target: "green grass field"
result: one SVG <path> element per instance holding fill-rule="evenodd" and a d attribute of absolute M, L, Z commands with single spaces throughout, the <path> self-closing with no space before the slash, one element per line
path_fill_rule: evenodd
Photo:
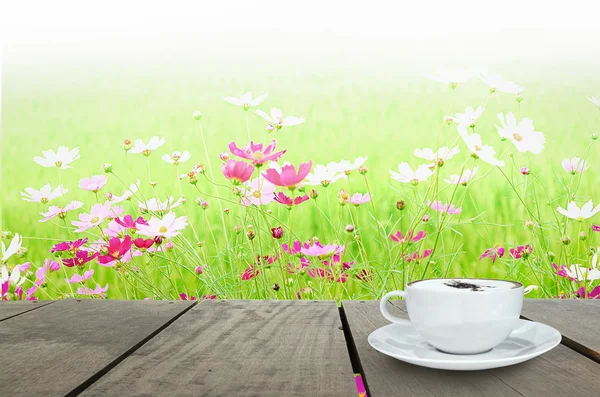
<path fill-rule="evenodd" d="M 417 73 L 397 73 L 361 75 L 359 71 L 278 70 L 245 77 L 236 76 L 230 69 L 203 71 L 201 63 L 184 70 L 156 69 L 139 73 L 133 68 L 104 70 L 100 67 L 59 69 L 9 63 L 4 66 L 2 124 L 2 228 L 23 234 L 28 251 L 27 259 L 38 265 L 48 255 L 52 244 L 69 237 L 58 225 L 38 223 L 43 205 L 23 201 L 18 193 L 28 186 L 38 189 L 49 181 L 55 187 L 60 179 L 69 190 L 68 198 L 84 201 L 88 209 L 95 196 L 76 187 L 80 178 L 102 173 L 102 163 L 113 163 L 114 173 L 128 183 L 139 177 L 145 193 L 150 195 L 146 157 L 128 154 L 126 162 L 122 146 L 123 138 L 148 140 L 153 135 L 166 136 L 166 144 L 151 156 L 151 178 L 158 182 L 157 190 L 164 198 L 169 191 L 179 196 L 179 184 L 173 185 L 174 167 L 160 160 L 159 155 L 175 150 L 190 150 L 193 159 L 182 166 L 181 174 L 197 162 L 206 163 L 197 123 L 190 115 L 196 109 L 203 113 L 202 123 L 216 178 L 223 184 L 218 157 L 230 141 L 247 144 L 244 111 L 221 100 L 221 96 L 238 95 L 250 89 L 256 96 L 267 90 L 270 95 L 260 109 L 279 107 L 286 114 L 306 117 L 306 124 L 266 135 L 265 122 L 253 113 L 248 114 L 251 133 L 254 140 L 277 139 L 278 148 L 289 149 L 284 158 L 296 164 L 310 159 L 316 164 L 368 155 L 368 175 L 376 211 L 361 206 L 358 224 L 372 266 L 387 266 L 373 217 L 390 227 L 400 218 L 394 204 L 401 198 L 411 203 L 412 189 L 390 179 L 388 169 L 396 169 L 398 162 L 407 161 L 414 166 L 421 163 L 411 155 L 415 148 L 433 147 L 443 114 L 461 112 L 467 107 L 483 104 L 488 96 L 487 86 L 475 79 L 452 92 L 446 85 L 429 81 Z M 561 159 L 583 154 L 590 143 L 590 134 L 600 130 L 597 123 L 600 113 L 585 97 L 600 94 L 600 81 L 577 69 L 571 71 L 527 70 L 498 70 L 503 76 L 527 88 L 520 109 L 513 95 L 494 93 L 476 129 L 487 142 L 503 152 L 511 143 L 500 141 L 495 128 L 497 113 L 510 111 L 533 120 L 537 130 L 545 133 L 547 141 L 543 154 L 531 157 L 515 156 L 516 166 L 528 165 L 543 183 L 549 196 L 559 200 L 550 207 L 541 204 L 544 219 L 549 219 L 556 205 L 567 203 L 559 186 L 571 177 L 560 168 Z M 457 276 L 506 277 L 507 266 L 478 260 L 483 251 L 497 242 L 509 246 L 528 243 L 530 238 L 523 225 L 528 218 L 501 174 L 494 168 L 486 177 L 469 187 L 470 196 L 464 201 L 463 221 L 479 215 L 479 225 L 462 225 L 444 235 L 443 244 L 448 252 L 452 246 L 462 253 L 455 259 L 439 258 L 440 269 L 449 266 L 449 274 Z M 216 258 L 224 241 L 217 201 L 209 200 L 211 207 L 205 212 L 193 203 L 200 194 L 184 180 L 182 193 L 188 200 L 185 210 L 203 242 L 206 255 Z M 331 227 L 322 227 L 323 219 L 312 203 L 297 208 L 294 231 L 303 241 L 317 235 L 324 243 L 334 239 Z M 348 182 L 342 181 L 327 188 L 331 203 L 330 210 L 322 188 L 319 203 L 343 236 L 343 227 L 351 222 L 347 210 L 337 206 L 337 192 L 341 187 L 365 193 L 364 181 L 356 174 Z M 60 145 L 80 148 L 81 157 L 70 170 L 45 169 L 32 162 L 33 156 Z M 577 201 L 600 200 L 598 145 L 593 145 L 589 155 L 590 169 L 584 174 Z M 239 278 L 241 268 L 219 271 L 220 276 L 232 282 L 228 290 L 244 295 Z M 367 292 L 351 282 L 334 293 L 355 298 L 369 296 Z M 118 276 L 113 270 L 97 267 L 96 281 L 112 283 Z M 524 266 L 509 274 L 527 284 L 536 281 Z M 231 204 L 232 211 L 228 216 L 228 227 L 241 223 L 242 210 Z M 442 127 L 441 142 L 452 142 L 456 137 L 456 127 Z M 121 193 L 123 185 L 110 175 L 106 191 Z M 445 175 L 458 172 L 461 160 L 444 166 Z M 205 214 L 217 241 L 216 247 L 204 220 Z M 115 287 L 109 298 L 124 297 L 124 293 Z M 286 210 L 271 206 L 286 221 Z M 491 168 L 482 164 L 479 177 Z M 136 208 L 134 202 L 126 204 L 126 211 Z M 465 156 L 466 148 L 461 142 L 461 156 Z M 227 196 L 229 191 L 223 188 L 220 195 Z M 191 229 L 186 236 L 193 240 Z M 356 256 L 358 249 L 349 247 Z"/>

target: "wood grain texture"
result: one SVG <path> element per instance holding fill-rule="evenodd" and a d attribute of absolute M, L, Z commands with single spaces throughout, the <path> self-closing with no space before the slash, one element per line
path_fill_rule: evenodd
<path fill-rule="evenodd" d="M 0 301 L 0 322 L 8 319 L 30 311 L 35 310 L 46 305 L 53 303 L 55 301 Z"/>
<path fill-rule="evenodd" d="M 382 354 L 370 347 L 367 340 L 368 335 L 376 329 L 389 323 L 379 314 L 379 301 L 343 301 L 343 307 L 357 350 L 371 397 L 387 396 L 540 396 L 544 397 L 574 395 L 595 396 L 600 388 L 600 380 L 597 375 L 600 366 L 586 358 L 562 345 L 536 359 L 509 367 L 483 371 L 447 371 L 424 368 L 405 363 Z M 393 314 L 407 318 L 403 301 L 394 301 Z"/>
<path fill-rule="evenodd" d="M 57 302 L 0 322 L 0 350 L 4 359 L 0 375 L 0 394 L 6 396 L 63 396 L 77 390 L 107 370 L 163 326 L 191 306 L 191 302 L 135 301 L 76 300 L 66 300 Z"/>
<path fill-rule="evenodd" d="M 552 299 L 554 300 L 526 299 L 523 306 L 522 317 L 535 321 L 547 324 L 557 329 L 563 336 L 563 343 L 573 349 L 600 363 L 600 300 L 580 300 L 576 299 L 566 300 Z"/>
<path fill-rule="evenodd" d="M 86 396 L 118 395 L 123 396 L 203 396 L 208 397 L 267 396 L 354 396 L 356 392 L 353 375 L 337 307 L 334 302 L 292 301 L 203 301 L 172 324 L 148 343 L 118 365 L 82 394 Z"/>

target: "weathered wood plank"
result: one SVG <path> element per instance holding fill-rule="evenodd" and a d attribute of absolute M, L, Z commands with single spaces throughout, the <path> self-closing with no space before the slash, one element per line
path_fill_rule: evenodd
<path fill-rule="evenodd" d="M 0 321 L 6 320 L 19 315 L 42 307 L 49 304 L 53 303 L 55 301 L 0 301 Z"/>
<path fill-rule="evenodd" d="M 598 331 L 600 328 L 600 300 L 581 300 L 577 299 L 567 300 L 552 299 L 554 300 L 526 299 L 523 307 L 522 316 L 533 321 L 536 321 L 547 324 L 557 329 L 563 336 L 563 344 L 600 363 L 600 337 Z"/>
<path fill-rule="evenodd" d="M 228 397 L 247 396 L 356 396 L 353 375 L 337 307 L 334 302 L 292 301 L 203 301 L 118 365 L 82 394 L 86 396 L 118 395 L 123 396 L 141 395 L 164 396 L 224 396 Z"/>
<path fill-rule="evenodd" d="M 595 395 L 600 387 L 600 381 L 596 375 L 600 368 L 597 364 L 563 346 L 558 347 L 542 356 L 524 363 L 509 367 L 483 371 L 463 372 L 436 370 L 415 366 L 386 356 L 371 348 L 367 341 L 368 335 L 376 329 L 389 323 L 380 314 L 377 301 L 364 302 L 354 301 L 343 301 L 343 311 L 348 323 L 371 397 L 386 396 L 516 396 L 536 396 Z M 406 318 L 403 301 L 394 301 L 395 315 Z"/>
<path fill-rule="evenodd" d="M 4 321 L 0 322 L 0 351 L 6 360 L 0 372 L 1 395 L 9 396 L 61 396 L 84 388 L 149 338 L 190 307 L 192 302 L 137 301 L 72 300 L 57 302 Z"/>

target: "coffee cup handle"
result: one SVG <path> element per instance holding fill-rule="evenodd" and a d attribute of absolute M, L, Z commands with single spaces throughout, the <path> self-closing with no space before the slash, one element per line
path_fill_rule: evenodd
<path fill-rule="evenodd" d="M 395 316 L 390 313 L 387 307 L 387 301 L 392 297 L 397 296 L 405 298 L 408 293 L 404 291 L 399 290 L 390 292 L 383 296 L 380 302 L 380 310 L 382 314 L 385 318 L 393 323 L 404 324 L 410 324 L 410 320 L 403 319 Z"/>

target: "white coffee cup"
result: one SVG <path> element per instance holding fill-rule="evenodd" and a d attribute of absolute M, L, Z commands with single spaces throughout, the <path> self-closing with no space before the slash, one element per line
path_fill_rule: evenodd
<path fill-rule="evenodd" d="M 455 354 L 476 354 L 491 350 L 508 337 L 520 316 L 523 300 L 523 285 L 517 282 L 502 280 L 476 279 L 432 279 L 410 282 L 404 291 L 392 291 L 385 295 L 380 301 L 380 309 L 384 317 L 393 323 L 411 324 L 429 344 L 444 352 Z M 395 296 L 403 297 L 406 301 L 406 305 L 410 321 L 391 315 L 386 304 L 389 298 Z"/>

